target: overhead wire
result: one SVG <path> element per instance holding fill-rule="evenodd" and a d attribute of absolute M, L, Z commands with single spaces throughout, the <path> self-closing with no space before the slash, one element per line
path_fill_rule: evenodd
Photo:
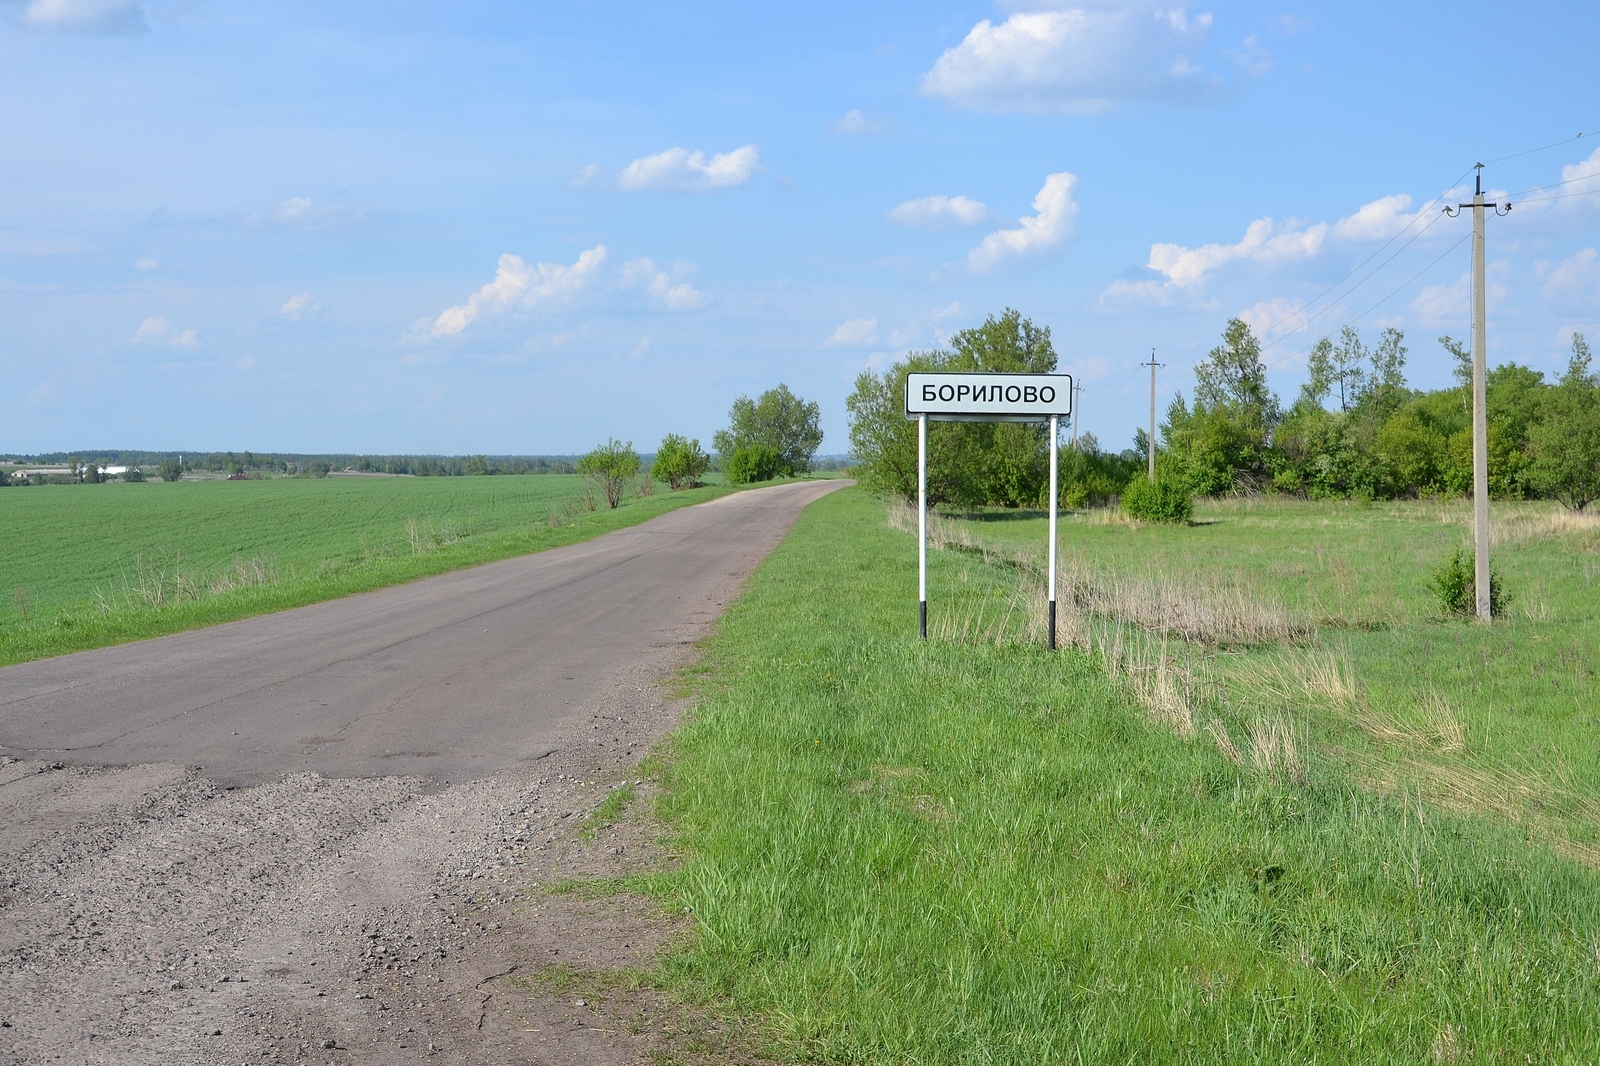
<path fill-rule="evenodd" d="M 1522 157 L 1528 155 L 1534 154 L 1577 141 L 1587 136 L 1591 137 L 1600 132 L 1599 130 L 1586 133 L 1581 132 L 1573 137 L 1539 147 L 1484 161 L 1484 165 L 1488 165 Z"/>

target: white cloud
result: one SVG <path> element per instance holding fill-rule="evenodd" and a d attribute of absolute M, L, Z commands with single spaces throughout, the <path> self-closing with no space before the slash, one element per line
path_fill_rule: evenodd
<path fill-rule="evenodd" d="M 159 269 L 159 260 L 155 257 L 141 257 L 135 261 L 134 267 L 137 271 L 146 272 L 150 272 Z"/>
<path fill-rule="evenodd" d="M 1147 267 L 1165 275 L 1172 284 L 1186 288 L 1199 285 L 1208 273 L 1229 262 L 1242 259 L 1270 262 L 1307 258 L 1319 253 L 1331 228 L 1325 222 L 1299 230 L 1291 223 L 1279 223 L 1269 217 L 1252 222 L 1239 242 L 1232 244 L 1207 244 L 1194 249 L 1171 243 L 1157 243 L 1152 246 Z"/>
<path fill-rule="evenodd" d="M 831 128 L 838 133 L 846 135 L 879 135 L 887 133 L 894 127 L 894 117 L 889 115 L 871 115 L 864 113 L 859 109 L 851 109 L 843 117 L 831 124 Z"/>
<path fill-rule="evenodd" d="M 1538 265 L 1537 272 L 1544 282 L 1542 294 L 1546 299 L 1561 301 L 1575 298 L 1593 301 L 1600 293 L 1600 272 L 1597 268 L 1597 250 L 1593 247 L 1586 247 L 1552 267 L 1542 263 Z"/>
<path fill-rule="evenodd" d="M 255 213 L 245 219 L 246 224 L 252 226 L 271 224 L 309 230 L 326 230 L 342 228 L 368 219 L 371 213 L 366 209 L 353 209 L 338 205 L 317 205 L 310 197 L 295 197 L 281 202 L 268 211 Z"/>
<path fill-rule="evenodd" d="M 1264 339 L 1281 337 L 1305 330 L 1309 325 L 1304 301 L 1295 301 L 1282 296 L 1268 301 L 1261 301 L 1249 308 L 1239 312 L 1238 317 L 1249 325 L 1258 337 Z"/>
<path fill-rule="evenodd" d="M 1597 148 L 1588 158 L 1573 164 L 1564 165 L 1561 172 L 1561 182 L 1572 187 L 1554 190 L 1553 194 L 1600 191 L 1600 181 L 1591 180 L 1600 175 L 1600 148 Z M 1579 206 L 1588 203 L 1586 199 L 1578 197 L 1568 197 L 1567 206 Z"/>
<path fill-rule="evenodd" d="M 179 331 L 174 329 L 165 317 L 155 316 L 144 320 L 131 338 L 132 343 L 155 344 L 162 344 L 189 349 L 194 349 L 200 346 L 197 329 L 190 328 Z"/>
<path fill-rule="evenodd" d="M 940 228 L 948 225 L 971 226 L 981 224 L 989 218 L 989 211 L 983 203 L 964 196 L 935 195 L 906 201 L 888 211 L 886 217 L 892 221 L 904 225 L 925 228 Z"/>
<path fill-rule="evenodd" d="M 1454 283 L 1426 286 L 1410 304 L 1410 309 L 1421 317 L 1425 324 L 1431 326 L 1451 325 L 1459 327 L 1470 320 L 1470 308 L 1471 279 L 1469 273 L 1463 273 Z"/>
<path fill-rule="evenodd" d="M 1130 3 L 1093 5 L 1012 14 L 1003 24 L 980 21 L 959 45 L 945 51 L 921 80 L 921 92 L 963 108 L 996 111 L 1102 113 L 1122 101 L 1199 102 L 1222 95 L 1221 84 L 1198 69 L 1189 58 L 1204 45 L 1212 22 L 1211 14 L 1188 15 L 1182 7 L 1162 8 L 1143 0 Z"/>
<path fill-rule="evenodd" d="M 623 264 L 619 281 L 623 288 L 643 287 L 656 304 L 670 311 L 685 311 L 704 306 L 705 298 L 703 293 L 681 278 L 691 269 L 688 264 L 675 264 L 672 272 L 660 269 L 650 258 L 636 258 Z"/>
<path fill-rule="evenodd" d="M 1037 253 L 1055 247 L 1073 236 L 1079 208 L 1072 195 L 1077 180 L 1074 174 L 1062 172 L 1048 175 L 1043 186 L 1033 201 L 1034 216 L 1022 218 L 1016 228 L 999 230 L 990 234 L 968 254 L 968 263 L 970 270 L 982 272 L 1011 257 Z"/>
<path fill-rule="evenodd" d="M 575 188 L 593 188 L 602 187 L 610 180 L 607 172 L 597 164 L 589 164 L 569 179 L 569 184 Z"/>
<path fill-rule="evenodd" d="M 849 320 L 839 325 L 826 343 L 826 347 L 858 347 L 871 345 L 877 342 L 879 338 L 877 317 Z"/>
<path fill-rule="evenodd" d="M 1341 240 L 1355 241 L 1366 240 L 1387 240 L 1415 222 L 1421 212 L 1408 212 L 1413 201 L 1409 195 L 1403 193 L 1380 198 L 1364 205 L 1355 212 L 1338 220 L 1333 226 L 1332 235 Z"/>
<path fill-rule="evenodd" d="M 39 30 L 108 35 L 136 34 L 145 32 L 148 28 L 142 7 L 133 0 L 31 0 L 19 18 L 22 25 Z"/>
<path fill-rule="evenodd" d="M 930 314 L 936 320 L 940 320 L 958 315 L 962 312 L 962 305 L 957 301 L 953 301 L 944 308 L 937 309 Z"/>
<path fill-rule="evenodd" d="M 1151 279 L 1137 280 L 1119 278 L 1110 283 L 1099 298 L 1100 305 L 1107 309 L 1120 309 L 1141 305 L 1170 306 L 1175 300 L 1175 286 L 1170 282 L 1162 282 Z"/>
<path fill-rule="evenodd" d="M 761 169 L 759 148 L 752 144 L 706 158 L 704 151 L 676 147 L 631 161 L 616 177 L 617 188 L 630 191 L 651 190 L 701 192 L 738 187 L 750 182 Z"/>
<path fill-rule="evenodd" d="M 530 265 L 517 255 L 505 254 L 499 258 L 495 278 L 469 297 L 466 303 L 447 308 L 429 324 L 424 321 L 422 331 L 434 338 L 459 335 L 480 316 L 487 314 L 502 314 L 516 307 L 528 308 L 565 301 L 580 292 L 596 279 L 607 255 L 604 244 L 580 253 L 574 264 L 568 265 L 542 262 Z"/>
<path fill-rule="evenodd" d="M 322 309 L 321 304 L 313 302 L 309 292 L 291 295 L 279 308 L 279 314 L 290 321 L 300 321 L 306 313 L 316 313 Z"/>

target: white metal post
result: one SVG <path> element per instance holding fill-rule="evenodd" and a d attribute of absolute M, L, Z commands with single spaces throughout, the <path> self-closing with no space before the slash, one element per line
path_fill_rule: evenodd
<path fill-rule="evenodd" d="M 926 413 L 918 418 L 918 466 L 919 478 L 918 497 L 919 519 L 919 597 L 920 609 L 919 632 L 922 639 L 927 638 L 927 442 L 928 420 Z"/>
<path fill-rule="evenodd" d="M 1056 647 L 1057 594 L 1057 543 L 1059 416 L 1051 416 L 1049 429 L 1050 439 L 1048 550 L 1048 649 L 1054 651 Z M 1074 408 L 1074 424 L 1076 424 L 1076 408 Z"/>

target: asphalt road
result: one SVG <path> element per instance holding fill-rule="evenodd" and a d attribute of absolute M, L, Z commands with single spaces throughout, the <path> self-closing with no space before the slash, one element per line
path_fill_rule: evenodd
<path fill-rule="evenodd" d="M 229 784 L 258 783 L 303 770 L 337 778 L 419 774 L 438 780 L 472 779 L 549 753 L 575 714 L 639 659 L 701 633 L 745 575 L 781 540 L 805 505 L 844 483 L 831 481 L 792 484 L 736 493 L 576 545 L 524 556 L 366 594 L 202 630 L 0 669 L 0 755 L 75 765 L 177 764 L 200 767 L 209 779 Z"/>

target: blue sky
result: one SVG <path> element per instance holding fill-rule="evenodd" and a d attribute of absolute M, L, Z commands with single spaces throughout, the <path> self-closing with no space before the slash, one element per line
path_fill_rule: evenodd
<path fill-rule="evenodd" d="M 568 453 L 614 435 L 651 449 L 666 431 L 711 438 L 733 398 L 783 382 L 823 405 L 826 453 L 848 449 L 844 401 L 856 376 L 1011 306 L 1051 329 L 1064 366 L 1084 381 L 1083 428 L 1120 449 L 1145 417 L 1148 382 L 1136 365 L 1157 349 L 1164 403 L 1236 313 L 1264 330 L 1275 388 L 1292 399 L 1310 343 L 1352 321 L 1372 339 L 1386 325 L 1407 331 L 1412 382 L 1437 387 L 1450 378 L 1437 335 L 1467 336 L 1468 218 L 1437 220 L 1436 198 L 1461 199 L 1472 163 L 1491 160 L 1484 183 L 1519 206 L 1490 223 L 1490 359 L 1560 369 L 1571 330 L 1600 331 L 1600 99 L 1592 74 L 1600 4 L 1545 4 L 1508 14 L 1502 5 L 1033 3 L 726 4 L 223 4 L 200 0 L 0 0 L 0 451 L 125 447 L 299 451 Z"/>

